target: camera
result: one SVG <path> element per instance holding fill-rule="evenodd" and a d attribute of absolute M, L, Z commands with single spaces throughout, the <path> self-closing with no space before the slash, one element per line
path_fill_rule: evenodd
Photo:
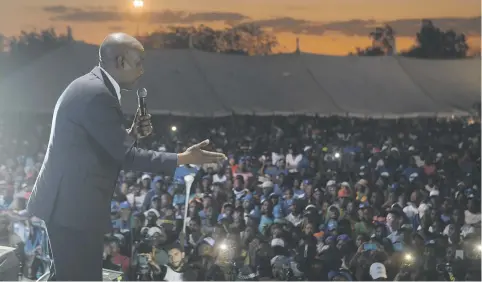
<path fill-rule="evenodd" d="M 366 243 L 363 245 L 363 249 L 366 251 L 372 251 L 377 250 L 377 245 L 373 243 Z"/>
<path fill-rule="evenodd" d="M 148 257 L 147 254 L 139 254 L 138 257 L 138 263 L 139 273 L 143 274 L 147 274 L 149 271 Z"/>
<path fill-rule="evenodd" d="M 139 242 L 135 245 L 135 250 L 136 255 L 134 257 L 134 261 L 136 261 L 135 274 L 135 280 L 140 281 L 150 281 L 153 274 L 151 266 L 149 263 L 149 259 L 150 253 L 152 249 L 150 245 L 150 241 L 148 238 L 144 238 Z"/>
<path fill-rule="evenodd" d="M 136 280 L 139 281 L 150 281 L 152 276 L 152 273 L 151 268 L 148 261 L 148 254 L 142 253 L 137 255 L 138 263 L 137 262 L 136 275 Z"/>

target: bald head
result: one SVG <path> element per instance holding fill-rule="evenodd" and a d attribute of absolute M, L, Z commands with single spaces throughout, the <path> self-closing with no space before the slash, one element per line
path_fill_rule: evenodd
<path fill-rule="evenodd" d="M 99 49 L 99 60 L 100 66 L 108 72 L 116 81 L 120 85 L 122 89 L 132 89 L 139 78 L 144 72 L 142 64 L 144 57 L 144 49 L 141 43 L 135 38 L 124 33 L 112 33 L 107 36 L 102 43 Z"/>
<path fill-rule="evenodd" d="M 115 62 L 116 58 L 120 56 L 124 56 L 127 52 L 132 51 L 144 52 L 142 44 L 135 38 L 131 36 L 124 33 L 112 33 L 107 36 L 102 43 L 99 49 L 99 60 L 101 64 L 107 64 Z"/>

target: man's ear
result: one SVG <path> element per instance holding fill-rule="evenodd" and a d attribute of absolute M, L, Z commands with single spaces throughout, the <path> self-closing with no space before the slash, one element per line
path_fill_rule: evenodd
<path fill-rule="evenodd" d="M 116 59 L 116 68 L 120 69 L 124 68 L 124 58 L 121 56 L 117 56 Z"/>
<path fill-rule="evenodd" d="M 181 256 L 183 260 L 185 257 L 185 252 L 181 252 Z"/>

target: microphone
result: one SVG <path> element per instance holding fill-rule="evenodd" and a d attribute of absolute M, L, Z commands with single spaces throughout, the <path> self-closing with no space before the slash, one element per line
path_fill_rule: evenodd
<path fill-rule="evenodd" d="M 137 93 L 138 99 L 138 106 L 140 110 L 140 115 L 143 116 L 147 115 L 147 109 L 146 102 L 147 92 L 146 88 L 140 88 L 142 89 L 138 89 Z"/>

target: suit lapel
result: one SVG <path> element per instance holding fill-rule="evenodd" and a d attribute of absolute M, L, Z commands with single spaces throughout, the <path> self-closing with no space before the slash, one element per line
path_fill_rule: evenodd
<path fill-rule="evenodd" d="M 91 72 L 97 77 L 102 80 L 104 84 L 108 89 L 111 95 L 114 96 L 118 101 L 118 97 L 114 87 L 111 82 L 110 80 L 104 72 L 100 67 L 96 66 Z"/>
<path fill-rule="evenodd" d="M 122 111 L 122 108 L 116 92 L 114 87 L 102 69 L 101 69 L 97 66 L 90 72 L 96 77 L 101 80 L 108 89 L 111 95 L 114 97 L 117 102 L 118 107 L 118 111 L 120 115 L 122 118 L 124 124 L 126 124 L 126 120 Z"/>

